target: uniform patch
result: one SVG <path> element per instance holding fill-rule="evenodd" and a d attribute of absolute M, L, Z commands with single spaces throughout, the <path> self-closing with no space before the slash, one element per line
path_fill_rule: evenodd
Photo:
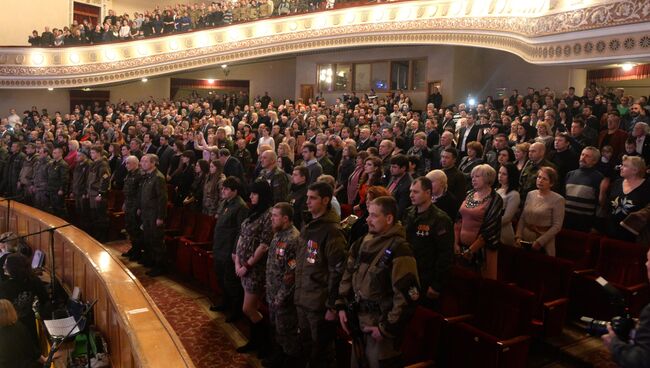
<path fill-rule="evenodd" d="M 426 224 L 422 224 L 418 225 L 416 233 L 417 236 L 423 236 L 421 237 L 429 236 L 430 228 L 430 226 Z"/>
<path fill-rule="evenodd" d="M 408 293 L 412 301 L 417 301 L 419 298 L 419 292 L 417 287 L 415 286 L 411 286 L 413 287 L 409 288 Z"/>
<path fill-rule="evenodd" d="M 310 239 L 307 243 L 307 259 L 306 259 L 308 263 L 312 264 L 316 263 L 316 258 L 317 260 L 319 246 L 318 243 Z"/>
<path fill-rule="evenodd" d="M 108 179 L 109 177 L 110 176 L 106 173 L 101 177 L 104 179 Z"/>
<path fill-rule="evenodd" d="M 286 242 L 279 242 L 276 244 L 276 248 L 275 252 L 276 258 L 282 258 L 285 256 L 286 250 Z"/>
<path fill-rule="evenodd" d="M 288 260 L 287 264 L 289 268 L 290 269 L 292 270 L 296 268 L 296 261 L 295 259 L 291 259 L 289 260 Z"/>

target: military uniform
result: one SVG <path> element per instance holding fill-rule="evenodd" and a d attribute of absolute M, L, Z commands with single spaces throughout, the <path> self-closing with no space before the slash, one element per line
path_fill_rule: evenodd
<path fill-rule="evenodd" d="M 68 192 L 69 178 L 69 166 L 65 160 L 61 159 L 59 160 L 51 160 L 47 168 L 47 189 L 49 200 L 49 205 L 51 213 L 62 218 L 66 216 L 65 203 L 65 197 Z M 62 195 L 58 193 L 62 191 Z"/>
<path fill-rule="evenodd" d="M 416 262 L 411 249 L 405 238 L 404 229 L 399 223 L 379 235 L 368 234 L 353 244 L 339 290 L 341 297 L 337 302 L 337 306 L 340 310 L 347 303 L 354 302 L 358 303 L 358 315 L 360 327 L 378 327 L 383 337 L 382 341 L 377 341 L 369 333 L 363 336 L 366 358 L 371 368 L 403 367 L 400 349 L 402 334 L 416 307 L 416 303 L 420 296 Z M 358 366 L 353 353 L 352 366 Z"/>
<path fill-rule="evenodd" d="M 166 268 L 166 250 L 164 242 L 164 232 L 162 227 L 156 224 L 157 219 L 165 219 L 167 214 L 167 202 L 168 200 L 166 182 L 165 178 L 159 170 L 155 169 L 150 173 L 146 173 L 143 175 L 139 198 L 140 217 L 142 222 L 143 238 L 143 244 L 149 257 L 153 264 L 154 268 L 160 270 Z"/>
<path fill-rule="evenodd" d="M 128 172 L 125 178 L 123 190 L 124 196 L 125 228 L 132 246 L 130 254 L 134 256 L 136 259 L 140 257 L 143 250 L 143 242 L 141 224 L 137 211 L 139 204 L 140 188 L 142 180 L 142 172 L 138 169 Z"/>
<path fill-rule="evenodd" d="M 222 184 L 225 179 L 225 175 L 221 174 L 218 178 L 215 174 L 209 174 L 205 181 L 203 185 L 202 192 L 202 212 L 207 215 L 214 216 L 217 212 L 220 201 L 220 195 Z"/>
<path fill-rule="evenodd" d="M 17 185 L 19 180 L 19 176 L 22 165 L 25 155 L 23 152 L 19 152 L 10 154 L 3 172 L 3 191 L 6 195 L 11 197 L 16 196 L 17 192 Z"/>
<path fill-rule="evenodd" d="M 34 166 L 37 159 L 37 155 L 31 154 L 33 155 L 27 155 L 23 161 L 21 169 L 19 174 L 19 178 L 18 182 L 20 185 L 18 188 L 18 194 L 21 198 L 21 201 L 26 204 L 31 205 L 32 203 L 32 194 L 30 190 L 33 184 L 34 170 Z"/>
<path fill-rule="evenodd" d="M 297 250 L 295 280 L 295 294 L 294 299 L 297 309 L 302 347 L 302 353 L 308 361 L 311 368 L 336 366 L 333 344 L 336 332 L 337 323 L 324 320 L 327 309 L 334 310 L 336 301 L 338 297 L 338 288 L 343 272 L 347 246 L 345 238 L 339 224 L 340 218 L 331 208 L 327 213 L 318 218 L 308 221 L 301 231 L 301 245 Z"/>
<path fill-rule="evenodd" d="M 32 191 L 34 200 L 34 204 L 39 210 L 47 211 L 49 206 L 48 191 L 48 169 L 51 158 L 47 157 L 43 158 L 39 157 L 34 163 L 33 184 Z"/>
<path fill-rule="evenodd" d="M 75 203 L 75 214 L 77 225 L 86 230 L 89 224 L 88 213 L 88 198 L 86 197 L 87 193 L 87 180 L 89 168 L 91 164 L 90 160 L 86 159 L 77 163 L 73 170 L 71 194 L 73 194 Z"/>
<path fill-rule="evenodd" d="M 293 219 L 293 223 L 296 228 L 301 229 L 303 225 L 303 221 L 304 213 L 306 210 L 306 205 L 307 193 L 308 187 L 306 183 L 299 185 L 292 185 L 292 189 L 289 198 L 289 202 L 292 206 L 294 211 Z"/>
<path fill-rule="evenodd" d="M 109 164 L 106 158 L 101 157 L 91 163 L 88 171 L 87 180 L 87 194 L 89 202 L 89 209 L 90 219 L 92 222 L 94 231 L 92 232 L 96 239 L 102 241 L 106 238 L 108 229 L 108 223 L 106 195 L 108 191 L 111 176 Z M 100 198 L 99 202 L 97 199 L 98 195 Z"/>
<path fill-rule="evenodd" d="M 538 172 L 540 167 L 550 167 L 554 169 L 558 169 L 551 162 L 544 158 L 537 164 L 530 160 L 527 162 L 521 172 L 520 179 L 520 190 L 521 198 L 526 198 L 528 193 L 529 192 L 536 189 L 536 180 Z M 525 200 L 522 200 L 520 207 L 524 208 L 523 207 Z"/>
<path fill-rule="evenodd" d="M 290 228 L 277 232 L 271 241 L 267 257 L 266 272 L 266 296 L 269 307 L 270 321 L 274 327 L 276 340 L 286 354 L 290 356 L 296 356 L 300 353 L 298 335 L 298 318 L 293 300 L 295 287 L 296 250 L 301 246 L 300 233 L 293 225 Z"/>
<path fill-rule="evenodd" d="M 235 273 L 234 262 L 231 255 L 234 253 L 241 225 L 248 216 L 249 210 L 240 195 L 230 200 L 225 200 L 220 203 L 217 212 L 217 219 L 214 230 L 213 250 L 214 258 L 214 264 L 220 289 L 223 291 L 223 305 L 225 309 L 232 313 L 237 314 L 241 313 L 241 307 L 243 300 L 243 292 L 241 283 Z"/>
<path fill-rule="evenodd" d="M 435 302 L 427 297 L 426 293 L 429 287 L 440 293 L 444 288 L 453 259 L 454 230 L 452 221 L 445 212 L 441 210 L 432 203 L 428 209 L 419 214 L 416 206 L 411 206 L 406 212 L 403 222 L 406 234 L 406 238 L 413 250 L 414 255 L 417 260 L 417 267 L 422 293 L 421 302 L 426 306 L 435 308 Z"/>
<path fill-rule="evenodd" d="M 288 197 L 289 193 L 290 184 L 289 179 L 286 173 L 278 168 L 279 167 L 274 167 L 273 170 L 263 170 L 260 174 L 259 179 L 266 180 L 271 187 L 273 195 L 273 203 L 275 204 L 279 202 L 286 202 Z"/>

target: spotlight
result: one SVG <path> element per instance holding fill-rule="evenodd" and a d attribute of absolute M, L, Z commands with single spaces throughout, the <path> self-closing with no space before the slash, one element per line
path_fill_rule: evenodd
<path fill-rule="evenodd" d="M 631 63 L 625 63 L 621 65 L 622 70 L 626 72 L 627 72 L 631 71 L 634 67 L 635 65 Z"/>
<path fill-rule="evenodd" d="M 147 78 L 142 78 L 141 81 L 146 83 L 148 80 Z"/>

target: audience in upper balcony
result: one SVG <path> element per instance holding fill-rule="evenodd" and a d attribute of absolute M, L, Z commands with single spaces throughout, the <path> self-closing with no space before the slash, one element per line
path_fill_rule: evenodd
<path fill-rule="evenodd" d="M 127 40 L 138 39 L 157 35 L 223 26 L 233 23 L 259 19 L 277 15 L 329 9 L 334 7 L 334 0 L 330 0 L 326 2 L 311 0 L 281 0 L 276 8 L 273 0 L 241 0 L 233 2 L 225 1 L 207 3 L 179 4 L 162 9 L 158 6 L 154 9 L 134 13 L 132 18 L 126 13 L 118 16 L 114 10 L 110 10 L 101 23 L 93 24 L 86 18 L 80 25 L 76 19 L 70 26 L 65 26 L 61 29 L 45 27 L 41 35 L 35 29 L 28 38 L 30 45 L 35 47 L 66 46 L 85 44 L 94 44 L 112 42 L 119 40 Z"/>

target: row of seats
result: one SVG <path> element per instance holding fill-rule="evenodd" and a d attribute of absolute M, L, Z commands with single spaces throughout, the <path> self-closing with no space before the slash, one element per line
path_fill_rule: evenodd
<path fill-rule="evenodd" d="M 457 266 L 452 267 L 449 284 L 439 302 L 438 313 L 419 307 L 409 325 L 402 348 L 407 363 L 435 362 L 450 366 L 519 367 L 525 365 L 532 337 L 543 339 L 561 334 L 568 316 L 575 317 L 585 315 L 607 320 L 618 313 L 595 280 L 600 275 L 622 291 L 629 303 L 632 314 L 637 315 L 642 307 L 650 300 L 644 263 L 647 247 L 611 239 L 597 235 L 567 230 L 562 230 L 556 238 L 556 258 L 507 246 L 501 248 L 499 254 L 498 280 L 484 280 L 477 274 Z M 187 209 L 171 208 L 165 226 L 165 238 L 170 260 L 179 276 L 219 295 L 211 248 L 215 218 Z M 109 210 L 114 228 L 124 225 L 120 221 L 121 199 L 119 194 L 109 195 Z M 339 346 L 340 362 L 345 362 L 350 353 L 350 339 L 341 332 Z"/>

